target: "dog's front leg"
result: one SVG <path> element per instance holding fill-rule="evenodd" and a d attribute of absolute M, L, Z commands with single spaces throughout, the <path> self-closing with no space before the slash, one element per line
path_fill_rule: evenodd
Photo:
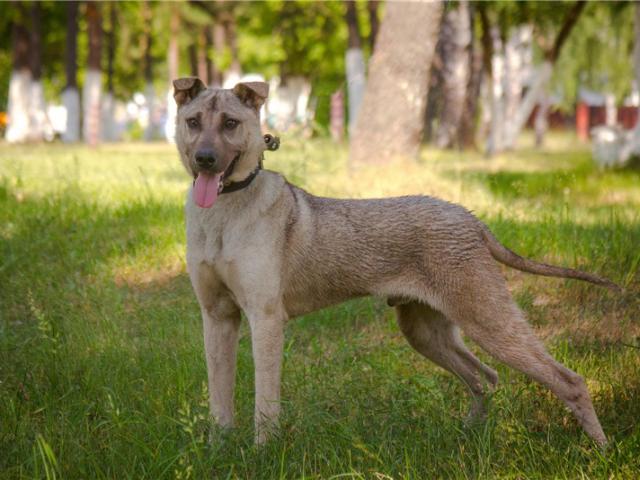
<path fill-rule="evenodd" d="M 236 358 L 240 320 L 240 311 L 229 301 L 222 300 L 214 307 L 208 310 L 202 309 L 203 326 L 206 360 L 207 365 L 210 406 L 211 414 L 218 425 L 224 428 L 229 428 L 233 426 L 234 416 L 234 392 L 236 368 Z"/>
<path fill-rule="evenodd" d="M 237 345 L 241 318 L 239 309 L 221 285 L 213 269 L 205 263 L 194 261 L 189 261 L 188 268 L 193 287 L 200 305 L 203 323 L 205 353 L 208 375 L 209 399 L 211 415 L 219 426 L 228 428 L 233 426 L 234 414 L 233 398 L 235 382 Z"/>
<path fill-rule="evenodd" d="M 268 438 L 269 434 L 277 427 L 280 410 L 280 388 L 283 353 L 285 315 L 274 312 L 266 312 L 270 309 L 265 309 L 260 313 L 246 312 L 249 320 L 252 338 L 252 346 L 255 371 L 255 438 L 256 444 L 263 444 Z"/>

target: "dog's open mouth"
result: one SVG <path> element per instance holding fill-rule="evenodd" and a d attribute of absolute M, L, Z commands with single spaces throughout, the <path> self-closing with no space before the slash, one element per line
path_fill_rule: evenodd
<path fill-rule="evenodd" d="M 196 204 L 202 208 L 210 208 L 216 201 L 219 195 L 222 191 L 224 187 L 224 180 L 231 175 L 240 156 L 239 153 L 232 161 L 224 172 L 215 173 L 204 171 L 198 172 L 194 182 L 193 193 L 193 197 Z"/>

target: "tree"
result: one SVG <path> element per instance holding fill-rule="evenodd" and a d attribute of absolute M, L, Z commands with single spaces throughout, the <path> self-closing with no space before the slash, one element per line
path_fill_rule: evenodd
<path fill-rule="evenodd" d="M 386 162 L 397 156 L 413 157 L 417 154 L 423 132 L 424 118 L 428 89 L 429 71 L 435 48 L 442 11 L 442 2 L 418 3 L 393 3 L 386 4 L 386 13 L 382 21 L 376 48 L 370 62 L 369 76 L 360 113 L 350 142 L 350 160 L 355 163 L 375 163 Z"/>
<path fill-rule="evenodd" d="M 568 37 L 575 26 L 586 4 L 586 0 L 579 0 L 567 11 L 560 27 L 550 48 L 544 50 L 544 59 L 519 106 L 518 110 L 514 116 L 509 118 L 506 124 L 504 136 L 503 146 L 508 149 L 513 148 L 519 134 L 526 123 L 536 105 L 548 87 L 553 72 L 553 68 Z"/>
<path fill-rule="evenodd" d="M 368 0 L 367 5 L 369 17 L 370 32 L 369 33 L 368 39 L 370 50 L 370 54 L 373 54 L 376 40 L 379 29 L 379 15 L 378 17 L 379 0 Z"/>
<path fill-rule="evenodd" d="M 63 141 L 67 143 L 80 141 L 80 101 L 77 82 L 77 59 L 78 9 L 79 3 L 76 1 L 70 1 L 66 3 L 66 36 L 65 59 L 65 67 L 66 83 L 62 95 L 62 101 L 66 111 L 66 127 L 62 137 Z"/>
<path fill-rule="evenodd" d="M 117 29 L 118 17 L 116 9 L 116 2 L 110 2 L 108 5 L 108 17 L 109 29 L 105 32 L 106 42 L 107 64 L 107 90 L 102 101 L 102 136 L 105 141 L 113 141 L 117 140 L 117 131 L 115 116 L 115 103 L 114 70 L 116 57 L 117 39 Z"/>
<path fill-rule="evenodd" d="M 85 142 L 92 146 L 96 146 L 100 138 L 101 130 L 102 72 L 102 21 L 100 9 L 100 5 L 96 2 L 87 2 L 86 7 L 87 28 L 88 36 L 88 50 L 87 67 L 83 90 L 83 105 L 84 109 L 83 124 L 83 134 Z"/>
<path fill-rule="evenodd" d="M 474 26 L 476 17 L 474 5 L 472 3 L 469 7 L 469 19 L 471 34 L 467 61 L 470 67 L 468 82 L 466 89 L 466 94 L 465 103 L 460 121 L 460 125 L 458 133 L 458 143 L 461 148 L 476 148 L 476 134 L 478 123 L 478 100 L 480 96 L 483 72 L 483 62 L 482 49 L 474 32 Z"/>
<path fill-rule="evenodd" d="M 351 0 L 346 0 L 346 13 L 345 17 L 348 28 L 348 47 L 345 54 L 346 79 L 348 94 L 348 102 L 349 130 L 352 130 L 357 118 L 361 103 L 366 80 L 365 63 L 362 47 L 362 42 L 355 1 Z"/>
<path fill-rule="evenodd" d="M 9 124 L 6 131 L 5 137 L 8 142 L 23 142 L 27 140 L 29 135 L 30 121 L 29 113 L 30 109 L 31 88 L 32 76 L 29 59 L 30 41 L 29 30 L 27 25 L 28 15 L 25 3 L 14 3 L 15 10 L 13 11 L 14 17 L 11 27 L 12 43 L 12 70 L 10 79 L 8 108 Z"/>
<path fill-rule="evenodd" d="M 445 13 L 440 33 L 440 45 L 442 62 L 442 81 L 443 105 L 435 141 L 436 145 L 440 148 L 449 148 L 454 146 L 458 143 L 459 131 L 465 105 L 466 94 L 470 73 L 469 53 L 472 35 L 468 1 L 462 0 Z"/>

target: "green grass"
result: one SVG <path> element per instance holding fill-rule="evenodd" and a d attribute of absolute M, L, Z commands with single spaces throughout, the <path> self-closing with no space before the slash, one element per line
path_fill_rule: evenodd
<path fill-rule="evenodd" d="M 591 165 L 589 153 L 568 137 L 558 136 L 544 152 L 524 148 L 489 161 L 476 154 L 424 150 L 419 162 L 348 171 L 344 148 L 324 142 L 284 138 L 281 151 L 268 155 L 266 166 L 284 172 L 290 180 L 317 194 L 359 197 L 419 193 L 432 194 L 466 205 L 487 222 L 502 242 L 526 256 L 598 272 L 626 286 L 620 296 L 580 282 L 534 277 L 504 269 L 512 292 L 556 358 L 585 376 L 611 446 L 604 454 L 594 447 L 567 411 L 544 389 L 479 353 L 500 372 L 501 384 L 493 396 L 487 423 L 467 429 L 462 422 L 469 404 L 465 390 L 456 379 L 419 357 L 405 342 L 382 300 L 358 300 L 290 322 L 287 332 L 283 382 L 283 420 L 279 435 L 262 449 L 252 446 L 253 377 L 249 332 L 244 324 L 240 344 L 236 400 L 238 428 L 208 444 L 206 375 L 198 307 L 184 269 L 183 197 L 190 183 L 171 146 L 131 144 L 88 148 L 52 145 L 0 148 L 0 478 L 374 478 L 637 478 L 640 471 L 640 172 L 631 170 L 600 171 Z"/>

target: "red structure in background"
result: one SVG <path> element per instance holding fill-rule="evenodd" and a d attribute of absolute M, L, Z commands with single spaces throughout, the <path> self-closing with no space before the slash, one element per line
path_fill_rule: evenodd
<path fill-rule="evenodd" d="M 576 104 L 575 116 L 566 114 L 554 109 L 551 107 L 548 112 L 548 124 L 551 129 L 558 129 L 571 128 L 575 123 L 575 128 L 578 139 L 582 141 L 587 141 L 590 137 L 590 132 L 592 128 L 606 124 L 606 110 L 605 106 L 590 106 L 585 102 L 581 101 Z M 638 107 L 632 106 L 622 106 L 617 108 L 617 124 L 626 130 L 634 129 L 639 119 Z M 538 109 L 536 105 L 527 123 L 527 128 L 533 128 Z"/>
<path fill-rule="evenodd" d="M 587 141 L 589 137 L 589 109 L 588 105 L 584 102 L 578 102 L 576 109 L 576 133 L 579 139 L 583 141 Z"/>

